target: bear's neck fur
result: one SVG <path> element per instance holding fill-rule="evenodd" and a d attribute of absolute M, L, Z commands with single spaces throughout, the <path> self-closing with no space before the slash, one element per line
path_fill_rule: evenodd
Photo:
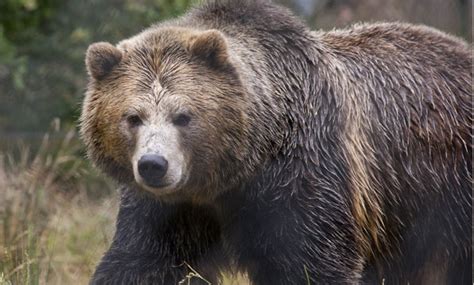
<path fill-rule="evenodd" d="M 193 10 L 181 19 L 169 24 L 197 29 L 217 29 L 225 35 L 229 46 L 231 60 L 235 65 L 248 92 L 249 109 L 248 114 L 256 131 L 251 130 L 249 140 L 252 147 L 247 154 L 247 159 L 241 180 L 246 181 L 246 185 L 237 185 L 237 187 L 253 188 L 250 184 L 264 185 L 264 189 L 288 181 L 277 181 L 279 177 L 296 177 L 309 165 L 303 160 L 308 159 L 307 148 L 313 149 L 318 146 L 307 146 L 308 142 L 312 143 L 323 136 L 320 140 L 328 140 L 327 145 L 335 145 L 333 140 L 338 134 L 316 133 L 319 125 L 336 125 L 341 121 L 333 116 L 342 105 L 338 98 L 334 96 L 329 83 L 320 79 L 329 77 L 317 75 L 326 72 L 323 54 L 326 50 L 303 23 L 284 8 L 272 4 L 267 1 L 241 1 L 214 1 Z M 283 164 L 293 175 L 279 175 Z M 340 152 L 340 148 L 328 151 L 328 154 Z M 328 105 L 335 110 L 331 115 L 328 111 Z M 276 166 L 273 170 L 268 164 Z M 310 159 L 318 160 L 316 156 Z M 327 171 L 333 171 L 330 166 Z M 315 138 L 308 141 L 308 137 Z"/>

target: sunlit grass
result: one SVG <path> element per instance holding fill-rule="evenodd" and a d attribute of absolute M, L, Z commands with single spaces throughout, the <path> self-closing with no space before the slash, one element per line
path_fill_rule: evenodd
<path fill-rule="evenodd" d="M 95 264 L 107 247 L 112 236 L 117 205 L 113 195 L 109 198 L 100 198 L 111 192 L 112 185 L 98 175 L 82 157 L 81 147 L 73 130 L 67 132 L 61 141 L 50 140 L 50 135 L 59 132 L 58 122 L 50 134 L 46 135 L 35 152 L 31 151 L 29 147 L 20 145 L 16 150 L 0 154 L 0 284 L 86 284 Z M 95 193 L 91 199 L 92 190 L 90 185 L 98 188 L 94 191 L 106 193 Z"/>

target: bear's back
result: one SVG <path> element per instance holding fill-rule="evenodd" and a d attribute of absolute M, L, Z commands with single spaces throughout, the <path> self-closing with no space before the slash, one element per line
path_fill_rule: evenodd
<path fill-rule="evenodd" d="M 374 128 L 381 126 L 383 131 L 393 135 L 395 139 L 408 139 L 413 136 L 429 144 L 450 144 L 455 136 L 462 140 L 469 140 L 472 118 L 472 85 L 470 72 L 472 67 L 472 56 L 470 47 L 462 40 L 426 26 L 395 23 L 377 23 L 375 24 L 359 24 L 347 30 L 337 30 L 326 33 L 314 32 L 316 41 L 322 41 L 332 54 L 332 60 L 339 62 L 343 67 L 348 79 L 356 86 L 355 104 L 361 105 Z"/>

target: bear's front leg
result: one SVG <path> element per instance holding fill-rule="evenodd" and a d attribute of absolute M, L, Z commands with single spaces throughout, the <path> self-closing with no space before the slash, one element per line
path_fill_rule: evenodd
<path fill-rule="evenodd" d="M 139 193 L 125 189 L 123 193 L 117 223 L 117 228 L 112 245 L 99 264 L 90 284 L 176 284 L 184 280 L 184 284 L 209 284 L 199 277 L 192 277 L 193 269 L 205 279 L 213 284 L 217 284 L 218 268 L 223 262 L 217 260 L 223 258 L 221 253 L 220 230 L 211 213 L 206 209 L 188 205 L 167 205 L 151 198 L 141 197 Z"/>
<path fill-rule="evenodd" d="M 266 202 L 252 207 L 247 207 L 239 212 L 239 219 L 236 223 L 235 231 L 230 234 L 240 253 L 238 262 L 241 269 L 247 271 L 252 284 L 259 285 L 271 284 L 276 285 L 323 284 L 359 284 L 363 263 L 358 251 L 352 222 L 344 203 L 334 200 L 326 204 L 324 200 L 304 200 L 297 197 L 294 201 L 274 200 L 270 203 Z M 266 198 L 261 201 L 271 201 Z"/>

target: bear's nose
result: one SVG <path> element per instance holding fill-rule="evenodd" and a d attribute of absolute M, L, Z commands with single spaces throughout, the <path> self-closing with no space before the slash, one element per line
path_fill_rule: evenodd
<path fill-rule="evenodd" d="M 168 162 L 163 156 L 157 155 L 145 155 L 140 158 L 138 165 L 138 171 L 140 175 L 143 179 L 146 184 L 153 187 L 158 187 L 163 184 L 161 179 L 165 176 L 168 168 Z"/>

